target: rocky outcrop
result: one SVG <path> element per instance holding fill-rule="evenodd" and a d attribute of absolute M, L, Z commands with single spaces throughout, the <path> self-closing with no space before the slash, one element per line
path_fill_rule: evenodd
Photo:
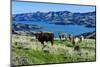
<path fill-rule="evenodd" d="M 96 39 L 96 32 L 94 31 L 92 32 L 84 33 L 76 36 L 76 37 L 83 36 L 85 37 L 83 38 L 90 39 Z"/>

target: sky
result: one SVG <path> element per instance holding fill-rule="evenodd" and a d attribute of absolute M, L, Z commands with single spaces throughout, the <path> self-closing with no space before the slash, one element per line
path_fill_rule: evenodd
<path fill-rule="evenodd" d="M 54 12 L 59 11 L 67 11 L 74 12 L 78 12 L 82 13 L 95 11 L 95 6 L 87 6 L 79 5 L 65 4 L 55 4 L 41 3 L 27 2 L 19 2 L 13 1 L 12 4 L 12 14 L 26 13 L 39 11 L 42 12 L 56 11 Z"/>

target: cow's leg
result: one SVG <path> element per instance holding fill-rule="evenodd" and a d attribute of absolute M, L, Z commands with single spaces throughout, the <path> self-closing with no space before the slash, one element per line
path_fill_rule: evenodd
<path fill-rule="evenodd" d="M 61 42 L 61 36 L 59 34 L 59 38 Z"/>
<path fill-rule="evenodd" d="M 53 44 L 54 40 L 51 40 L 51 46 L 53 49 L 54 45 Z"/>
<path fill-rule="evenodd" d="M 46 45 L 44 45 L 44 41 L 41 41 L 42 46 L 43 45 L 42 49 L 46 47 Z"/>
<path fill-rule="evenodd" d="M 73 39 L 71 39 L 71 42 L 74 46 L 75 44 L 75 40 Z"/>

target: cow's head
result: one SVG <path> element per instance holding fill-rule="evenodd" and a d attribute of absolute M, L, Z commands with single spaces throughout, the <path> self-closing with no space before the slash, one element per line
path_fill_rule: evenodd
<path fill-rule="evenodd" d="M 37 40 L 39 38 L 40 34 L 41 33 L 36 32 L 38 33 L 33 33 L 33 34 L 36 38 Z"/>

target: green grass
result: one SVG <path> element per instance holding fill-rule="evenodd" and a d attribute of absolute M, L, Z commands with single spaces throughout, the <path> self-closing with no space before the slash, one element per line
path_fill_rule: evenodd
<path fill-rule="evenodd" d="M 54 43 L 54 48 L 52 48 L 51 49 L 50 44 L 49 42 L 44 44 L 47 46 L 43 49 L 42 50 L 43 45 L 35 40 L 34 41 L 33 37 L 29 36 L 15 35 L 13 35 L 12 38 L 12 60 L 13 64 L 18 65 L 36 64 L 40 64 L 53 63 L 72 62 L 87 61 L 93 61 L 97 60 L 95 58 L 95 40 L 90 39 L 86 39 L 82 42 L 80 44 L 81 50 L 79 51 L 75 51 L 74 49 L 74 45 L 73 45 L 68 41 L 63 41 L 55 40 Z M 22 61 L 20 61 L 17 59 L 15 58 L 18 57 L 25 57 L 27 60 L 26 59 L 27 63 L 23 62 L 26 64 L 22 64 Z M 16 43 L 17 41 L 17 45 Z"/>

